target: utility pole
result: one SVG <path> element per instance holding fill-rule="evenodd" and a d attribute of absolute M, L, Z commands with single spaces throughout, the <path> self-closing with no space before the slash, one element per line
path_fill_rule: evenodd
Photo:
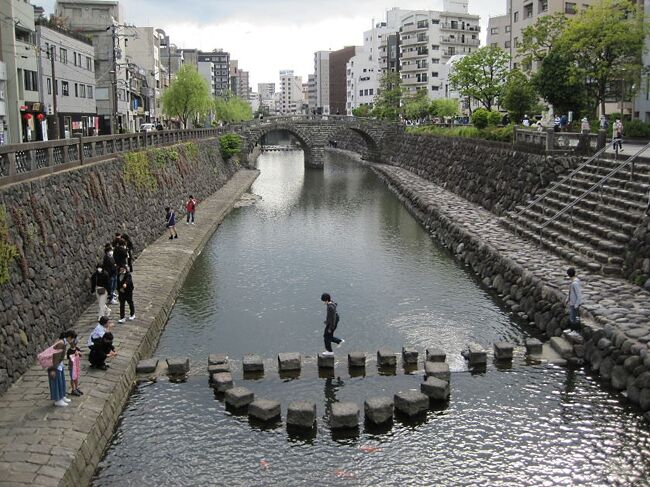
<path fill-rule="evenodd" d="M 58 121 L 57 96 L 57 85 L 55 69 L 55 54 L 56 52 L 54 44 L 50 48 L 50 53 L 52 86 L 52 94 L 53 102 L 52 106 L 53 112 L 53 117 L 52 121 L 54 138 L 56 139 L 60 138 L 59 126 Z"/>

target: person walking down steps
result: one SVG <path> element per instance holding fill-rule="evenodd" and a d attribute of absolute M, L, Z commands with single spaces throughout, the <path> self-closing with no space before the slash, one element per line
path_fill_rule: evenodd
<path fill-rule="evenodd" d="M 337 311 L 337 303 L 332 302 L 330 294 L 324 292 L 321 296 L 321 300 L 326 306 L 326 315 L 324 335 L 324 343 L 326 351 L 322 355 L 333 355 L 331 344 L 333 342 L 340 346 L 344 343 L 345 340 L 335 337 L 334 332 L 338 325 L 339 319 L 339 315 Z"/>

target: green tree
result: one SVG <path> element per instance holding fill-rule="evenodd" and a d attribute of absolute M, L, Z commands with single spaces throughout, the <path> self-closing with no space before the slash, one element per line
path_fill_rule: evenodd
<path fill-rule="evenodd" d="M 209 85 L 193 66 L 184 64 L 178 72 L 175 79 L 165 91 L 162 96 L 163 112 L 170 117 L 178 117 L 186 129 L 189 120 L 208 113 L 212 105 Z"/>
<path fill-rule="evenodd" d="M 374 107 L 372 111 L 372 115 L 378 118 L 382 118 L 396 121 L 400 113 L 400 106 L 402 97 L 401 80 L 399 73 L 386 73 L 380 81 L 380 90 L 375 99 Z"/>
<path fill-rule="evenodd" d="M 541 62 L 555 45 L 565 29 L 567 21 L 567 17 L 562 11 L 551 15 L 539 17 L 536 23 L 523 29 L 522 34 L 522 43 L 517 47 L 517 51 L 522 57 L 523 64 L 529 64 L 534 61 Z"/>
<path fill-rule="evenodd" d="M 508 79 L 504 87 L 501 99 L 501 104 L 510 114 L 511 119 L 516 122 L 521 121 L 526 114 L 531 113 L 533 108 L 537 102 L 537 94 L 534 86 L 520 70 L 516 69 L 509 74 Z"/>
<path fill-rule="evenodd" d="M 578 114 L 583 111 L 587 97 L 586 88 L 586 83 L 573 78 L 571 74 L 570 60 L 567 54 L 553 48 L 542 61 L 531 81 L 536 90 L 542 98 L 552 105 L 556 113 L 567 113 L 571 110 Z"/>
<path fill-rule="evenodd" d="M 214 109 L 217 119 L 227 123 L 234 123 L 251 120 L 253 116 L 251 106 L 247 101 L 235 96 L 228 92 L 221 97 L 214 99 Z"/>
<path fill-rule="evenodd" d="M 369 117 L 371 114 L 371 107 L 365 104 L 351 110 L 354 117 Z"/>
<path fill-rule="evenodd" d="M 459 101 L 456 99 L 449 99 L 439 98 L 431 101 L 429 108 L 429 112 L 432 117 L 439 117 L 443 118 L 448 117 L 453 117 L 459 115 Z"/>
<path fill-rule="evenodd" d="M 643 20 L 643 9 L 627 0 L 602 0 L 601 2 L 582 11 L 576 16 L 568 21 L 566 27 L 553 50 L 558 49 L 570 62 L 569 81 L 573 83 L 586 83 L 589 95 L 601 106 L 601 112 L 605 114 L 605 102 L 610 86 L 618 86 L 625 80 L 630 84 L 639 79 L 642 66 L 641 58 L 647 25 Z"/>
<path fill-rule="evenodd" d="M 228 161 L 232 157 L 237 154 L 241 151 L 241 137 L 236 134 L 225 134 L 219 138 L 220 150 L 224 161 Z"/>
<path fill-rule="evenodd" d="M 473 125 L 478 129 L 484 129 L 488 126 L 489 122 L 489 116 L 490 112 L 484 108 L 479 108 L 473 112 L 471 119 Z"/>
<path fill-rule="evenodd" d="M 489 111 L 496 104 L 507 77 L 509 66 L 509 55 L 500 48 L 493 46 L 487 46 L 477 50 L 454 63 L 449 79 L 452 89 L 458 91 L 462 96 L 477 100 Z"/>
<path fill-rule="evenodd" d="M 427 117 L 429 113 L 430 100 L 427 95 L 426 89 L 416 90 L 416 93 L 404 99 L 403 106 L 404 118 L 411 120 L 415 120 Z"/>

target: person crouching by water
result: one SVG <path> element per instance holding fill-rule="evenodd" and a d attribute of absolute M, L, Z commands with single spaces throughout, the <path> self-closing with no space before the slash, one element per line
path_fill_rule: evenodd
<path fill-rule="evenodd" d="M 89 354 L 89 358 L 91 366 L 105 371 L 109 367 L 105 362 L 107 358 L 115 357 L 117 354 L 113 345 L 113 340 L 114 338 L 112 333 L 107 331 L 99 340 L 95 340 L 92 348 Z"/>
<path fill-rule="evenodd" d="M 324 343 L 326 351 L 322 355 L 333 355 L 331 344 L 333 342 L 339 346 L 345 341 L 334 336 L 334 332 L 338 324 L 339 318 L 337 311 L 337 303 L 332 302 L 330 294 L 324 292 L 321 296 L 321 300 L 326 306 L 326 315 L 324 335 Z"/>
<path fill-rule="evenodd" d="M 178 237 L 175 227 L 176 221 L 176 216 L 174 210 L 170 207 L 165 207 L 166 215 L 166 226 L 169 231 L 169 239 L 179 238 Z"/>

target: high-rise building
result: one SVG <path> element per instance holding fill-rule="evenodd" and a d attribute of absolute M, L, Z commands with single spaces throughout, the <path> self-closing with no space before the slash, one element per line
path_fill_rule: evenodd
<path fill-rule="evenodd" d="M 0 89 L 5 105 L 6 112 L 0 113 L 0 143 L 17 143 L 39 139 L 40 124 L 37 117 L 43 114 L 43 108 L 40 103 L 38 69 L 38 64 L 35 46 L 35 32 L 34 11 L 32 5 L 27 0 L 0 0 L 0 60 L 3 64 L 0 68 Z"/>
<path fill-rule="evenodd" d="M 439 98 L 444 96 L 442 81 L 443 67 L 452 56 L 472 53 L 479 48 L 480 16 L 468 13 L 468 0 L 449 1 L 443 1 L 444 11 L 416 11 L 410 12 L 401 18 L 400 38 L 401 56 L 401 72 L 402 86 L 407 93 L 413 94 L 419 90 L 425 89 L 430 98 Z"/>
<path fill-rule="evenodd" d="M 264 110 L 267 113 L 275 113 L 275 83 L 258 83 L 258 93 L 260 108 Z"/>
<path fill-rule="evenodd" d="M 230 54 L 220 49 L 208 53 L 199 51 L 197 54 L 197 61 L 198 71 L 208 82 L 210 86 L 212 95 L 218 97 L 224 95 L 230 88 L 230 77 L 229 72 Z"/>
<path fill-rule="evenodd" d="M 347 111 L 347 62 L 362 49 L 356 46 L 347 46 L 342 49 L 335 51 L 329 52 L 329 114 L 346 115 Z"/>
<path fill-rule="evenodd" d="M 230 60 L 229 70 L 230 82 L 230 89 L 234 95 L 239 97 L 245 100 L 249 99 L 250 86 L 249 81 L 249 72 L 239 68 L 237 60 Z"/>
<path fill-rule="evenodd" d="M 282 114 L 292 114 L 301 113 L 303 108 L 302 77 L 294 75 L 294 70 L 282 70 L 280 73 L 280 93 L 278 111 Z"/>
<path fill-rule="evenodd" d="M 308 88 L 307 101 L 308 109 L 310 113 L 316 113 L 317 99 L 316 81 L 315 74 L 308 74 Z"/>
<path fill-rule="evenodd" d="M 317 113 L 326 115 L 330 113 L 330 89 L 329 66 L 329 61 L 330 51 L 319 51 L 314 54 L 314 79 L 315 101 L 314 107 Z"/>

